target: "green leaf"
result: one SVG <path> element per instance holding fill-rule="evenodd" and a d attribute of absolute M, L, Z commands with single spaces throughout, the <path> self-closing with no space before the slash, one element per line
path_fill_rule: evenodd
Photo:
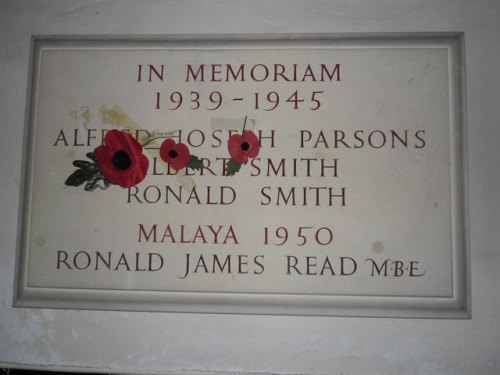
<path fill-rule="evenodd" d="M 238 163 L 238 162 L 231 158 L 227 164 L 226 167 L 225 172 L 226 176 L 232 176 L 236 174 L 240 169 L 242 164 Z"/>
<path fill-rule="evenodd" d="M 81 160 L 75 160 L 73 163 L 74 166 L 85 170 L 89 170 L 96 164 L 87 161 Z"/>
<path fill-rule="evenodd" d="M 88 180 L 92 177 L 92 175 L 86 171 L 82 169 L 77 169 L 66 179 L 65 184 L 68 186 L 79 186 Z"/>
<path fill-rule="evenodd" d="M 92 177 L 85 186 L 84 189 L 86 191 L 91 191 L 95 190 L 98 186 L 99 181 L 101 178 L 101 176 L 100 175 L 96 175 Z"/>
<path fill-rule="evenodd" d="M 188 167 L 194 170 L 198 170 L 204 168 L 203 161 L 196 156 L 192 155 L 191 154 L 189 162 Z"/>
<path fill-rule="evenodd" d="M 90 159 L 95 162 L 97 162 L 96 159 L 95 154 L 92 152 L 90 152 L 85 155 Z"/>
<path fill-rule="evenodd" d="M 102 173 L 96 160 L 94 152 L 90 152 L 85 155 L 93 161 L 91 162 L 83 160 L 75 160 L 73 163 L 74 166 L 78 168 L 66 179 L 65 184 L 68 186 L 79 186 L 85 183 L 84 189 L 87 191 L 93 191 L 98 187 L 102 189 L 107 189 L 110 185 L 110 181 L 105 178 Z"/>

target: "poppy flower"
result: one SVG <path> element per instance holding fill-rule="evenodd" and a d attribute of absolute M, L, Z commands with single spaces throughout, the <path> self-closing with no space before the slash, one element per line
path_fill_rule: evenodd
<path fill-rule="evenodd" d="M 111 130 L 106 135 L 104 139 L 104 145 L 98 146 L 94 151 L 96 161 L 104 177 L 112 183 L 125 188 L 135 185 L 142 181 L 146 175 L 149 163 L 148 159 L 142 152 L 142 145 L 128 133 L 117 130 Z"/>
<path fill-rule="evenodd" d="M 228 144 L 228 149 L 231 156 L 237 163 L 243 164 L 247 162 L 249 157 L 254 158 L 259 154 L 260 146 L 259 141 L 256 135 L 251 131 L 246 131 L 243 135 L 237 134 L 232 135 L 229 139 Z"/>
<path fill-rule="evenodd" d="M 178 170 L 187 167 L 189 164 L 191 156 L 188 148 L 185 144 L 181 143 L 177 143 L 171 139 L 166 139 L 160 147 L 160 155 L 161 159 L 170 165 L 173 169 Z"/>

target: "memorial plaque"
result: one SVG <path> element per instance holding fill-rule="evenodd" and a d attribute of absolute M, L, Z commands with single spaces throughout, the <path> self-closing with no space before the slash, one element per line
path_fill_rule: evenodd
<path fill-rule="evenodd" d="M 15 306 L 34 307 L 185 312 L 461 318 L 470 316 L 465 192 L 464 77 L 462 38 L 459 34 L 222 36 L 133 38 L 37 37 L 33 39 L 25 139 L 24 177 L 20 223 L 18 269 Z"/>

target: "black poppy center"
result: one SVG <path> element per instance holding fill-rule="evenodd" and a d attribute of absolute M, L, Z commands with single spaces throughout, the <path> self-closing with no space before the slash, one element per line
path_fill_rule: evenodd
<path fill-rule="evenodd" d="M 113 164 L 115 168 L 122 171 L 127 170 L 130 166 L 131 165 L 131 161 L 130 157 L 127 152 L 121 150 L 116 152 L 113 156 Z"/>
<path fill-rule="evenodd" d="M 248 151 L 250 147 L 250 144 L 249 143 L 245 141 L 245 143 L 244 141 L 241 145 L 241 149 L 244 151 Z"/>
<path fill-rule="evenodd" d="M 168 154 L 170 158 L 174 159 L 175 158 L 179 155 L 178 154 L 176 150 L 170 150 Z"/>

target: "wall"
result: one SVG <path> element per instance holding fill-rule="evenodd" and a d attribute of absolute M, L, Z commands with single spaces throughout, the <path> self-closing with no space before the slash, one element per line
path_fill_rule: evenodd
<path fill-rule="evenodd" d="M 0 1 L 0 107 L 2 133 L 0 139 L 0 205 L 0 367 L 28 366 L 40 368 L 113 372 L 155 372 L 189 374 L 472 374 L 496 374 L 500 373 L 500 205 L 500 153 L 497 148 L 500 137 L 500 75 L 497 68 L 500 62 L 500 2 L 493 0 L 396 1 L 392 0 L 298 1 L 130 1 L 21 1 Z M 464 31 L 466 44 L 471 258 L 472 288 L 472 320 L 429 320 L 328 318 L 140 313 L 18 309 L 12 307 L 22 146 L 30 38 L 30 34 L 146 34 L 369 32 L 400 32 L 405 31 Z"/>

